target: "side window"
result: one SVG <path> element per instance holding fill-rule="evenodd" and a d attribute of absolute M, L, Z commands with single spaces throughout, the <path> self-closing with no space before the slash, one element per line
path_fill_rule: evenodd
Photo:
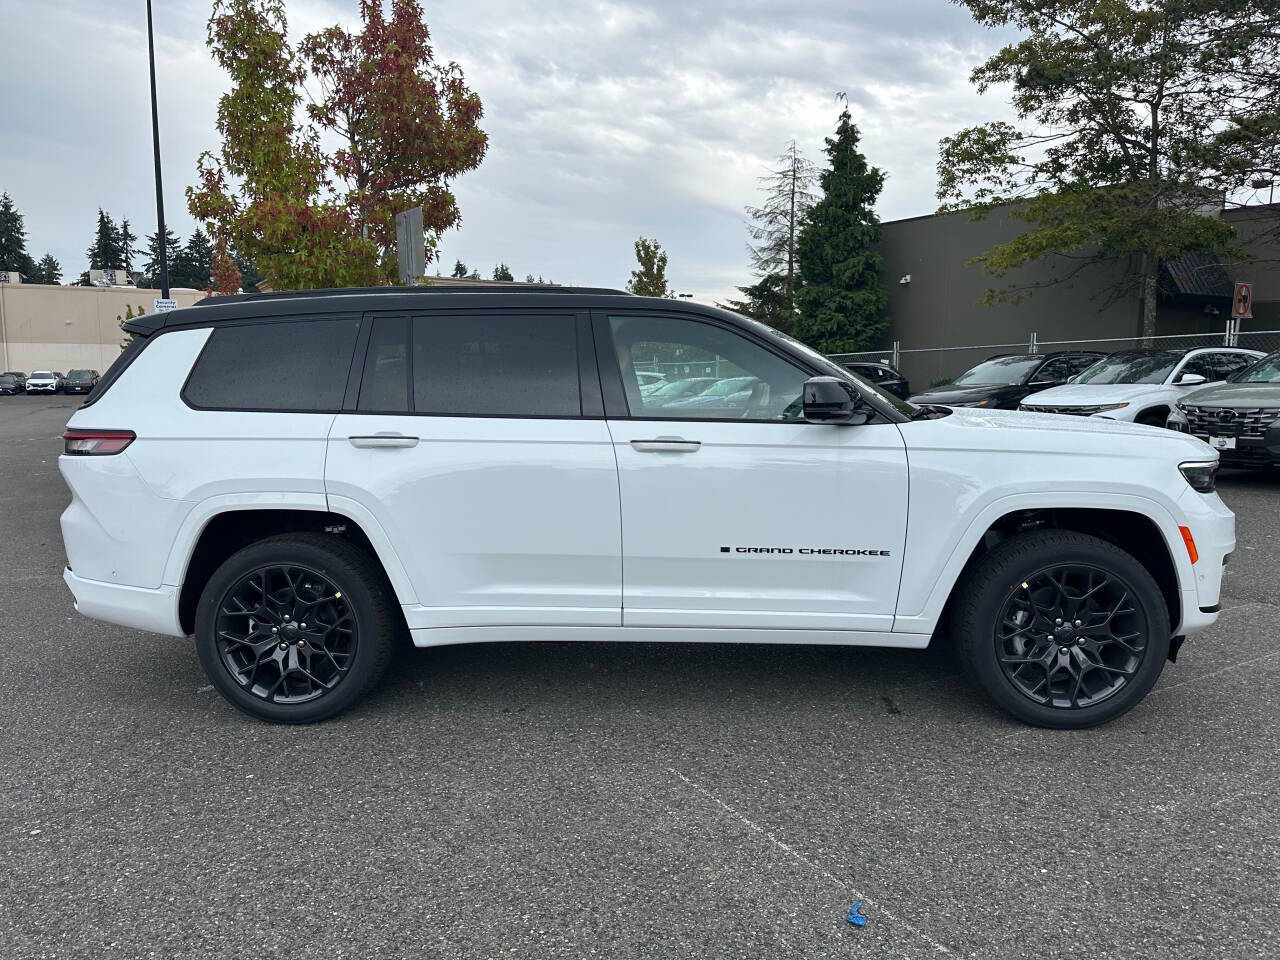
<path fill-rule="evenodd" d="M 358 408 L 362 412 L 400 413 L 409 411 L 408 352 L 408 317 L 376 317 L 373 323 L 361 381 Z"/>
<path fill-rule="evenodd" d="M 1046 381 L 1058 383 L 1066 381 L 1074 372 L 1069 357 L 1057 357 L 1043 364 L 1036 372 L 1032 378 L 1033 381 Z"/>
<path fill-rule="evenodd" d="M 1190 374 L 1198 374 L 1210 381 L 1217 379 L 1215 375 L 1214 354 L 1208 353 L 1202 353 L 1188 358 L 1179 372 L 1179 376 Z M 1175 377 L 1175 382 L 1179 378 Z"/>
<path fill-rule="evenodd" d="M 1082 355 L 1070 358 L 1070 371 L 1073 376 L 1082 372 L 1097 363 L 1100 358 L 1096 356 Z"/>
<path fill-rule="evenodd" d="M 333 412 L 339 410 L 345 390 L 358 324 L 356 317 L 318 320 L 291 320 L 216 327 L 195 364 L 182 394 L 192 407 L 252 411 Z"/>
<path fill-rule="evenodd" d="M 1211 379 L 1225 379 L 1236 372 L 1253 363 L 1254 359 L 1246 355 L 1227 353 L 1214 354 L 1214 364 L 1215 374 Z"/>
<path fill-rule="evenodd" d="M 802 391 L 807 373 L 743 336 L 715 325 L 686 319 L 638 316 L 615 316 L 608 320 L 631 416 L 687 419 L 802 420 Z M 641 390 L 638 374 L 652 371 L 664 374 L 664 385 L 654 390 Z"/>
<path fill-rule="evenodd" d="M 582 413 L 578 374 L 576 317 L 569 315 L 530 314 L 524 315 L 421 315 L 412 320 L 413 410 L 419 414 L 530 417 L 579 417 Z"/>

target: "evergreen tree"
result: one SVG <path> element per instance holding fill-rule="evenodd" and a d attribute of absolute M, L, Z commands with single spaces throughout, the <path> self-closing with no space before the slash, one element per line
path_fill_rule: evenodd
<path fill-rule="evenodd" d="M 665 272 L 669 257 L 657 241 L 641 237 L 634 244 L 635 254 L 640 268 L 632 271 L 626 288 L 629 292 L 642 296 L 667 297 L 672 295 L 666 280 Z"/>
<path fill-rule="evenodd" d="M 760 207 L 747 206 L 746 210 L 752 221 L 748 229 L 756 244 L 749 246 L 752 266 L 760 277 L 779 273 L 784 279 L 783 290 L 787 303 L 794 304 L 797 241 L 804 216 L 816 201 L 813 191 L 817 175 L 814 165 L 802 155 L 794 140 L 788 143 L 776 162 L 777 166 L 758 178 L 766 193 L 765 203 Z"/>
<path fill-rule="evenodd" d="M 232 250 L 232 260 L 239 271 L 241 276 L 241 288 L 245 293 L 257 292 L 257 286 L 264 278 L 258 269 L 255 262 L 250 258 L 239 254 Z"/>
<path fill-rule="evenodd" d="M 30 275 L 24 277 L 24 282 L 43 284 L 59 284 L 61 280 L 61 267 L 59 261 L 50 254 L 45 254 L 39 262 L 35 264 Z"/>
<path fill-rule="evenodd" d="M 36 265 L 26 250 L 26 233 L 23 216 L 19 213 L 8 192 L 0 196 L 0 271 L 17 271 L 25 276 L 35 274 Z"/>
<path fill-rule="evenodd" d="M 119 225 L 118 238 L 121 255 L 121 264 L 129 274 L 134 270 L 133 263 L 134 257 L 137 252 L 135 245 L 138 237 L 132 232 L 128 218 L 124 218 Z"/>
<path fill-rule="evenodd" d="M 108 270 L 124 266 L 120 231 L 110 215 L 99 208 L 94 241 L 86 251 L 90 269 Z"/>
<path fill-rule="evenodd" d="M 499 263 L 494 267 L 492 279 L 496 281 L 513 281 L 514 277 L 506 263 Z"/>
<path fill-rule="evenodd" d="M 864 350 L 873 346 L 886 329 L 887 295 L 881 282 L 882 258 L 877 249 L 882 231 L 873 209 L 884 183 L 884 172 L 870 165 L 858 148 L 859 134 L 846 106 L 839 116 L 835 137 L 825 140 L 829 166 L 820 174 L 824 196 L 807 213 L 797 249 L 801 285 L 796 292 L 798 314 L 792 335 L 816 349 L 828 353 Z"/>
<path fill-rule="evenodd" d="M 468 273 L 465 263 L 457 258 L 451 276 L 454 278 L 466 278 Z"/>
<path fill-rule="evenodd" d="M 207 289 L 212 284 L 213 264 L 213 250 L 211 242 L 200 226 L 196 228 L 186 243 L 172 259 L 170 269 L 170 287 L 186 287 L 199 290 Z"/>
<path fill-rule="evenodd" d="M 795 323 L 796 316 L 793 298 L 788 295 L 786 274 L 782 273 L 766 273 L 754 284 L 737 288 L 745 297 L 741 300 L 729 300 L 721 306 L 760 321 L 788 333 Z"/>
<path fill-rule="evenodd" d="M 528 284 L 535 283 L 535 277 L 531 274 L 527 274 L 524 282 Z"/>
<path fill-rule="evenodd" d="M 159 288 L 160 261 L 159 244 L 159 232 L 157 231 L 147 237 L 147 250 L 148 258 L 142 266 L 143 279 L 139 286 L 146 288 Z M 166 227 L 165 234 L 166 258 L 171 270 L 176 256 L 181 252 L 182 246 L 180 241 L 170 228 Z"/>

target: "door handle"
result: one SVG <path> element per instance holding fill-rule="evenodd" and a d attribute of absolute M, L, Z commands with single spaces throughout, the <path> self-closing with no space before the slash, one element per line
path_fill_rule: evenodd
<path fill-rule="evenodd" d="M 656 452 L 689 453 L 697 452 L 700 447 L 700 441 L 690 440 L 675 436 L 663 436 L 648 440 L 630 440 L 631 447 L 640 452 Z"/>
<path fill-rule="evenodd" d="M 419 442 L 419 438 L 394 432 L 380 432 L 372 435 L 360 435 L 347 437 L 349 441 L 353 446 L 360 448 L 406 448 L 416 446 Z"/>

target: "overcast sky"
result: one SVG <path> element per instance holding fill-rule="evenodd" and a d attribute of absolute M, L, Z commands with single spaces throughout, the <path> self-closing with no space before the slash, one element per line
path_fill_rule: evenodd
<path fill-rule="evenodd" d="M 974 25 L 965 11 L 943 0 L 801 0 L 715 4 L 684 0 L 637 2 L 470 0 L 464 3 L 423 4 L 439 58 L 456 60 L 483 102 L 490 149 L 481 167 L 454 183 L 464 223 L 442 239 L 444 273 L 457 257 L 488 275 L 500 259 L 521 279 L 529 272 L 557 282 L 622 286 L 635 262 L 631 245 L 639 234 L 657 238 L 670 253 L 668 276 L 675 289 L 712 300 L 749 281 L 743 206 L 761 200 L 755 179 L 792 137 L 815 162 L 838 114 L 835 92 L 845 91 L 869 158 L 889 175 L 877 212 L 885 221 L 933 212 L 938 139 L 968 124 L 1008 116 L 1007 100 L 997 92 L 980 98 L 967 83 L 968 72 L 1006 39 Z M 130 219 L 140 237 L 155 231 L 144 0 L 0 0 L 0 190 L 9 192 L 26 218 L 30 253 L 53 252 L 70 280 L 84 270 L 98 207 Z M 166 216 L 183 238 L 194 228 L 183 195 L 201 151 L 218 147 L 213 117 L 226 81 L 204 46 L 209 0 L 156 0 L 157 61 Z M 290 32 L 295 37 L 333 22 L 357 23 L 356 0 L 289 0 Z"/>

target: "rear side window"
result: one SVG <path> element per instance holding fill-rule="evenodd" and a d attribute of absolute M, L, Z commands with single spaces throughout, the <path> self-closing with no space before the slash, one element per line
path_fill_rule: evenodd
<path fill-rule="evenodd" d="M 358 326 L 356 317 L 335 319 L 271 322 L 216 327 L 194 367 L 182 395 L 195 408 L 256 411 L 335 412 L 341 407 Z"/>
<path fill-rule="evenodd" d="M 357 408 L 363 412 L 401 413 L 408 411 L 408 319 L 404 317 L 377 317 L 374 321 L 366 355 Z"/>
<path fill-rule="evenodd" d="M 412 349 L 413 411 L 419 414 L 530 417 L 581 417 L 576 327 L 573 315 L 498 315 L 420 316 L 412 320 Z"/>

